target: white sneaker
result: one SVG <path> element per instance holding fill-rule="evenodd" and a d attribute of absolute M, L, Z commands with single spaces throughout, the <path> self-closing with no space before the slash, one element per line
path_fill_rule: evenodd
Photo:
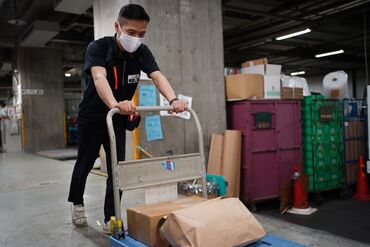
<path fill-rule="evenodd" d="M 109 220 L 106 224 L 104 220 L 103 219 L 103 227 L 102 231 L 104 234 L 111 235 L 112 231 L 111 230 L 110 222 Z"/>
<path fill-rule="evenodd" d="M 72 222 L 76 227 L 83 227 L 87 226 L 87 220 L 85 216 L 85 212 L 84 207 L 83 205 L 74 205 L 72 204 L 71 206 Z"/>

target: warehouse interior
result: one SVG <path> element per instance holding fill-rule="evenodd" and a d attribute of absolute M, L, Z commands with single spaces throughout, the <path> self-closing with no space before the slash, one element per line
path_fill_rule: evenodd
<path fill-rule="evenodd" d="M 364 0 L 277 0 L 79 0 L 0 0 L 0 220 L 0 247 L 37 246 L 325 246 L 370 246 L 370 160 L 368 100 L 369 80 L 368 47 L 370 0 Z M 115 35 L 115 22 L 121 7 L 129 4 L 140 4 L 150 16 L 144 41 L 152 53 L 161 71 L 175 91 L 177 100 L 184 100 L 194 112 L 169 113 L 166 107 L 172 107 L 171 99 L 165 99 L 150 76 L 141 71 L 137 89 L 132 101 L 140 109 L 141 121 L 134 131 L 126 130 L 125 148 L 117 151 L 125 154 L 125 162 L 116 162 L 113 175 L 113 189 L 123 191 L 119 212 L 108 223 L 104 221 L 104 201 L 110 161 L 102 144 L 87 180 L 84 196 L 87 226 L 77 228 L 71 219 L 71 209 L 75 206 L 68 201 L 72 173 L 79 156 L 79 106 L 89 85 L 89 76 L 85 69 L 87 47 L 92 41 Z M 111 235 L 104 234 L 102 230 L 107 223 L 110 228 Z M 202 199 L 208 193 L 208 200 Z"/>

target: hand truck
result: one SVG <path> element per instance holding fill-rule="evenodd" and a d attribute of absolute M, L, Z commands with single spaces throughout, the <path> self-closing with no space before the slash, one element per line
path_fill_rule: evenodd
<path fill-rule="evenodd" d="M 118 162 L 117 157 L 116 141 L 112 119 L 114 115 L 119 113 L 119 109 L 115 108 L 109 111 L 106 119 L 110 142 L 113 183 L 114 205 L 116 222 L 121 221 L 122 223 L 119 191 L 124 191 L 184 181 L 189 180 L 202 179 L 202 187 L 206 189 L 206 173 L 203 138 L 203 135 L 199 119 L 195 111 L 188 107 L 186 110 L 193 115 L 198 135 L 199 152 L 190 154 L 174 155 L 170 157 L 164 157 L 148 158 L 137 160 Z M 137 112 L 149 112 L 170 111 L 174 109 L 170 106 L 147 106 L 135 108 Z M 203 188 L 203 197 L 207 199 L 207 190 Z"/>

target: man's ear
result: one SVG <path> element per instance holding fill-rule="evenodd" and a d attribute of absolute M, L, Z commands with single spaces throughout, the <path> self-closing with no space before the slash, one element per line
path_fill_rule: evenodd
<path fill-rule="evenodd" d="M 119 29 L 119 22 L 117 21 L 116 20 L 114 24 L 115 32 L 118 33 Z"/>

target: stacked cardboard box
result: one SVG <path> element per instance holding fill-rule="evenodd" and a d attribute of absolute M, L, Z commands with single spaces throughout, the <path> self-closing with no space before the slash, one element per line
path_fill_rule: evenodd
<path fill-rule="evenodd" d="M 174 211 L 190 207 L 198 204 L 206 200 L 198 197 L 190 197 L 188 198 L 165 202 L 154 204 L 145 205 L 139 206 L 132 208 L 127 209 L 128 234 L 133 238 L 137 240 L 142 242 L 147 245 L 160 247 L 161 246 L 166 246 L 165 243 L 159 234 L 159 227 L 160 227 L 164 217 L 168 215 Z"/>
<path fill-rule="evenodd" d="M 346 139 L 351 139 L 346 141 L 345 146 L 345 160 L 349 163 L 345 166 L 346 172 L 346 183 L 353 183 L 356 181 L 357 173 L 357 161 L 360 155 L 365 156 L 366 154 L 366 138 L 362 138 L 365 136 L 365 121 L 361 120 L 351 120 L 344 123 L 346 135 Z"/>
<path fill-rule="evenodd" d="M 303 99 L 303 88 L 299 88 L 295 87 L 294 88 L 290 87 L 282 87 L 281 90 L 281 98 L 284 99 Z"/>
<path fill-rule="evenodd" d="M 239 74 L 233 75 L 226 76 L 226 97 L 228 100 L 243 99 L 259 98 L 263 98 L 263 76 L 256 74 Z"/>
<path fill-rule="evenodd" d="M 226 98 L 229 100 L 252 99 L 259 99 L 263 98 L 268 99 L 280 99 L 280 94 L 281 82 L 280 84 L 281 65 L 268 64 L 266 58 L 256 60 L 248 61 L 242 64 L 241 74 L 236 75 L 232 75 L 226 76 Z"/>
<path fill-rule="evenodd" d="M 248 67 L 252 67 L 258 65 L 266 65 L 268 63 L 267 58 L 262 58 L 258 59 L 247 61 L 241 64 L 242 69 L 243 68 Z"/>
<path fill-rule="evenodd" d="M 265 99 L 279 99 L 280 97 L 280 89 L 281 85 L 280 81 L 281 73 L 281 65 L 267 64 L 259 64 L 261 65 L 257 65 L 249 67 L 242 68 L 241 72 L 247 74 L 259 74 L 263 76 L 263 94 Z"/>

